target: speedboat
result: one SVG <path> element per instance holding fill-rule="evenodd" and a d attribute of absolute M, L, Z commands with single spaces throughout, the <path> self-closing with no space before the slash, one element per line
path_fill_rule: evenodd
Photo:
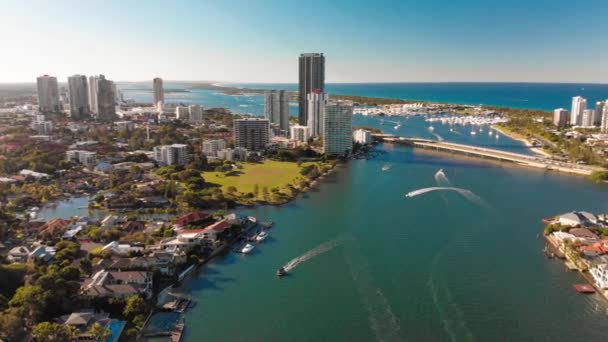
<path fill-rule="evenodd" d="M 429 126 L 428 129 L 429 131 L 433 131 L 434 129 L 434 127 L 433 126 Z"/>
<path fill-rule="evenodd" d="M 476 135 L 477 133 L 475 131 L 471 131 L 470 135 L 471 134 L 472 135 Z"/>
<path fill-rule="evenodd" d="M 255 241 L 257 242 L 261 242 L 265 240 L 268 236 L 268 233 L 266 231 L 262 231 L 255 237 Z"/>
<path fill-rule="evenodd" d="M 389 165 L 385 165 L 382 167 L 382 171 L 387 171 L 391 168 L 390 167 Z"/>
<path fill-rule="evenodd" d="M 247 243 L 241 250 L 241 251 L 243 254 L 247 254 L 251 252 L 255 247 L 254 245 Z"/>
<path fill-rule="evenodd" d="M 282 267 L 278 269 L 276 273 L 277 277 L 282 277 L 288 274 L 287 273 L 287 272 L 284 267 Z"/>

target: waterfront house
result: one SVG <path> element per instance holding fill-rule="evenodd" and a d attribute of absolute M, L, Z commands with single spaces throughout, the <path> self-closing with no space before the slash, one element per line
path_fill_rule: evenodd
<path fill-rule="evenodd" d="M 70 221 L 58 218 L 53 218 L 55 219 L 52 219 L 42 226 L 41 226 L 39 231 L 39 235 L 55 235 L 59 233 L 63 233 L 68 227 L 70 225 Z"/>
<path fill-rule="evenodd" d="M 143 243 L 122 242 L 116 241 L 112 241 L 102 248 L 102 251 L 111 253 L 115 255 L 127 255 L 130 253 L 143 253 L 145 247 Z"/>
<path fill-rule="evenodd" d="M 108 270 L 124 271 L 137 270 L 151 271 L 158 270 L 163 275 L 169 276 L 175 274 L 176 256 L 169 253 L 157 253 L 144 257 L 120 258 L 115 260 L 105 268 Z"/>
<path fill-rule="evenodd" d="M 576 240 L 576 237 L 574 235 L 564 232 L 560 231 L 556 231 L 551 234 L 554 238 L 556 240 L 560 243 L 562 243 L 567 240 L 574 241 Z"/>
<path fill-rule="evenodd" d="M 78 336 L 73 340 L 81 342 L 95 342 L 99 341 L 96 337 L 90 334 L 89 331 L 94 324 L 97 323 L 109 329 L 112 335 L 112 341 L 117 341 L 123 329 L 118 330 L 112 329 L 112 325 L 117 322 L 119 326 L 124 327 L 125 322 L 116 320 L 110 318 L 108 313 L 100 312 L 95 312 L 92 310 L 82 310 L 84 311 L 74 312 L 68 315 L 61 316 L 56 322 L 75 328 L 78 332 Z"/>
<path fill-rule="evenodd" d="M 13 248 L 8 252 L 7 259 L 10 262 L 26 262 L 30 253 L 30 251 L 27 247 L 23 246 L 18 246 Z"/>
<path fill-rule="evenodd" d="M 204 213 L 197 211 L 196 212 L 192 212 L 180 217 L 176 221 L 174 225 L 175 228 L 182 228 L 188 226 L 188 225 L 204 223 L 202 222 L 209 220 L 210 216 Z"/>
<path fill-rule="evenodd" d="M 608 264 L 601 264 L 597 266 L 590 269 L 590 272 L 594 279 L 595 283 L 599 288 L 604 289 L 608 288 Z"/>
<path fill-rule="evenodd" d="M 577 239 L 582 240 L 597 240 L 598 236 L 590 230 L 586 228 L 573 228 L 569 230 L 569 234 L 570 234 L 576 237 Z"/>
<path fill-rule="evenodd" d="M 140 294 L 148 298 L 152 296 L 153 282 L 152 274 L 145 271 L 113 271 L 101 270 L 94 274 L 84 287 L 83 292 L 87 295 L 93 297 L 102 297 L 125 298 L 134 294 Z"/>
<path fill-rule="evenodd" d="M 573 227 L 584 226 L 592 226 L 596 225 L 598 221 L 597 217 L 593 214 L 585 211 L 577 212 L 579 211 L 574 211 L 569 213 L 563 214 L 558 216 L 558 221 L 560 225 Z"/>

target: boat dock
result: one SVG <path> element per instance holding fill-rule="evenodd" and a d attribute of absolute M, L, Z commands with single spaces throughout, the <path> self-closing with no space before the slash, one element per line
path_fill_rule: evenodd
<path fill-rule="evenodd" d="M 170 338 L 170 342 L 180 342 L 182 338 L 185 327 L 185 324 L 183 323 L 179 323 L 177 324 L 176 325 L 174 331 L 171 332 Z"/>

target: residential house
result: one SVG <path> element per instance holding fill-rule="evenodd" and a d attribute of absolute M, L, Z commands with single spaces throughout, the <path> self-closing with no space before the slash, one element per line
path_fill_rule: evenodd
<path fill-rule="evenodd" d="M 594 267 L 589 270 L 594 279 L 596 284 L 599 288 L 604 289 L 608 288 L 608 264 L 601 264 L 595 267 Z"/>
<path fill-rule="evenodd" d="M 49 264 L 54 262 L 54 257 L 56 253 L 56 247 L 44 246 L 44 245 L 36 248 L 31 252 L 29 253 L 28 258 L 28 262 L 39 262 L 45 264 Z"/>
<path fill-rule="evenodd" d="M 124 298 L 134 294 L 139 294 L 149 298 L 152 296 L 153 282 L 152 274 L 145 271 L 112 271 L 102 270 L 94 274 L 89 282 L 85 285 L 83 290 L 84 294 L 93 297 L 101 297 Z"/>
<path fill-rule="evenodd" d="M 49 234 L 50 235 L 55 235 L 61 233 L 63 233 L 67 229 L 71 222 L 70 221 L 59 218 L 54 218 L 49 221 L 41 227 L 40 226 L 39 235 Z"/>
<path fill-rule="evenodd" d="M 27 261 L 30 253 L 30 251 L 27 247 L 23 246 L 18 246 L 13 248 L 8 252 L 7 259 L 10 262 L 19 262 L 23 263 Z"/>
<path fill-rule="evenodd" d="M 102 248 L 102 251 L 111 253 L 115 255 L 128 255 L 131 253 L 143 253 L 145 246 L 143 243 L 121 242 L 116 241 L 112 241 Z"/>
<path fill-rule="evenodd" d="M 199 224 L 210 219 L 210 215 L 201 212 L 195 211 L 197 212 L 192 212 L 180 217 L 176 221 L 174 225 L 174 227 L 178 228 L 182 228 L 192 224 Z"/>

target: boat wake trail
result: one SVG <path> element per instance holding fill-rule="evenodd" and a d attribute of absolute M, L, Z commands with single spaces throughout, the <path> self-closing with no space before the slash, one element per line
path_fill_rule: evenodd
<path fill-rule="evenodd" d="M 345 259 L 350 269 L 352 278 L 358 292 L 364 308 L 367 312 L 371 330 L 375 335 L 377 341 L 404 341 L 399 320 L 392 310 L 391 306 L 382 290 L 375 285 L 374 278 L 370 272 L 368 263 L 365 257 L 355 248 L 349 249 L 345 249 Z"/>
<path fill-rule="evenodd" d="M 443 136 L 442 138 L 439 134 L 431 132 L 431 134 L 435 136 L 437 140 L 441 142 L 444 141 Z"/>
<path fill-rule="evenodd" d="M 343 241 L 341 239 L 337 239 L 322 244 L 298 257 L 291 260 L 286 264 L 283 267 L 285 271 L 289 272 L 291 271 L 301 264 L 309 260 L 314 257 L 329 251 L 340 245 Z"/>
<path fill-rule="evenodd" d="M 458 193 L 466 199 L 474 203 L 483 207 L 488 207 L 488 205 L 478 196 L 469 190 L 460 188 L 452 187 L 428 187 L 430 188 L 425 188 L 412 191 L 407 193 L 404 197 L 409 197 L 411 198 L 427 193 L 435 191 L 454 191 Z"/>

